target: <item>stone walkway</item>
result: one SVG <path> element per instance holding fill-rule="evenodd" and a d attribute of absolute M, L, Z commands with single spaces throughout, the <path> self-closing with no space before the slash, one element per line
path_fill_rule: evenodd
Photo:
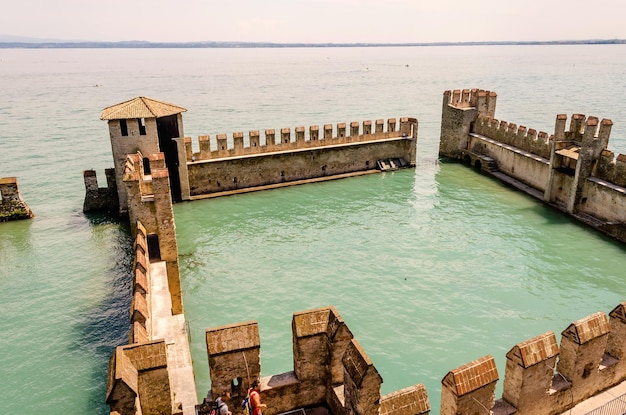
<path fill-rule="evenodd" d="M 626 381 L 609 389 L 578 404 L 573 408 L 560 414 L 561 415 L 584 415 L 592 411 L 601 407 L 605 404 L 625 394 L 626 394 Z"/>
<path fill-rule="evenodd" d="M 165 339 L 167 350 L 167 363 L 171 389 L 176 401 L 183 403 L 183 415 L 195 415 L 195 406 L 197 402 L 197 397 L 186 324 L 184 314 L 172 315 L 171 310 L 171 300 L 168 286 L 165 262 L 155 262 L 150 265 L 151 284 L 149 305 L 151 313 L 152 325 L 152 340 Z"/>

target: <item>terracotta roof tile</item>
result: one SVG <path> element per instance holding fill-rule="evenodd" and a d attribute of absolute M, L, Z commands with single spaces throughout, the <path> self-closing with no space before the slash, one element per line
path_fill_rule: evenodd
<path fill-rule="evenodd" d="M 521 366 L 527 368 L 551 358 L 559 354 L 559 349 L 556 338 L 554 333 L 550 331 L 520 343 L 515 346 L 507 353 L 506 357 Z"/>
<path fill-rule="evenodd" d="M 618 319 L 624 322 L 626 322 L 626 302 L 622 302 L 612 310 L 609 314 L 610 317 Z"/>
<path fill-rule="evenodd" d="M 583 344 L 589 341 L 606 334 L 609 332 L 609 325 L 607 317 L 604 312 L 598 312 L 585 318 L 575 321 L 566 329 L 561 333 L 563 337 L 565 337 L 573 341 L 578 344 Z"/>
<path fill-rule="evenodd" d="M 188 111 L 186 109 L 166 102 L 160 101 L 145 97 L 138 97 L 106 108 L 102 111 L 101 120 L 127 119 L 148 118 L 155 118 L 167 116 Z"/>
<path fill-rule="evenodd" d="M 386 395 L 380 399 L 380 415 L 406 415 L 427 414 L 431 410 L 427 393 L 423 384 L 418 384 Z"/>
<path fill-rule="evenodd" d="M 488 355 L 459 367 L 449 372 L 442 381 L 442 384 L 452 389 L 457 396 L 461 396 L 487 385 L 498 380 L 498 374 L 494 358 Z"/>

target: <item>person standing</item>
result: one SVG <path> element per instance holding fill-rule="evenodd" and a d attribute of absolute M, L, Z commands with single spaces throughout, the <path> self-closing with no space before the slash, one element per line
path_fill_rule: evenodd
<path fill-rule="evenodd" d="M 225 401 L 228 401 L 230 398 L 230 394 L 228 391 L 224 391 L 216 400 L 216 403 L 219 415 L 232 415 L 232 414 L 229 410 L 228 406 Z"/>
<path fill-rule="evenodd" d="M 262 408 L 267 408 L 267 405 L 261 403 L 260 392 L 260 383 L 258 379 L 253 381 L 252 386 L 249 393 L 250 397 L 251 406 L 253 411 L 251 415 L 262 415 Z"/>

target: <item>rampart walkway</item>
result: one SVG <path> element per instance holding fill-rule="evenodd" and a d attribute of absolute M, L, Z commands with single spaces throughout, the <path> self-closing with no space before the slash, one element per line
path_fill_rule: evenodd
<path fill-rule="evenodd" d="M 622 383 L 590 398 L 578 404 L 570 410 L 564 412 L 559 415 L 585 415 L 589 414 L 598 415 L 604 415 L 623 414 L 626 410 L 626 382 L 622 382 Z M 612 403 L 616 398 L 621 398 L 621 403 Z"/>
<path fill-rule="evenodd" d="M 197 402 L 197 395 L 188 338 L 188 333 L 185 321 L 184 314 L 172 315 L 171 309 L 172 307 L 167 279 L 166 263 L 162 261 L 150 263 L 151 279 L 150 302 L 152 321 L 152 339 L 165 339 L 167 351 L 167 361 L 170 384 L 173 396 L 175 396 L 175 400 L 183 404 L 183 415 L 194 415 Z"/>

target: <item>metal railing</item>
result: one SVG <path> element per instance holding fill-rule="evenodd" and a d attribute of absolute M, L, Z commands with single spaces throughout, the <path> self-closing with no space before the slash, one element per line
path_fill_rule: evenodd
<path fill-rule="evenodd" d="M 586 415 L 622 415 L 626 414 L 626 394 L 624 394 L 610 401 L 598 408 L 586 413 Z"/>

